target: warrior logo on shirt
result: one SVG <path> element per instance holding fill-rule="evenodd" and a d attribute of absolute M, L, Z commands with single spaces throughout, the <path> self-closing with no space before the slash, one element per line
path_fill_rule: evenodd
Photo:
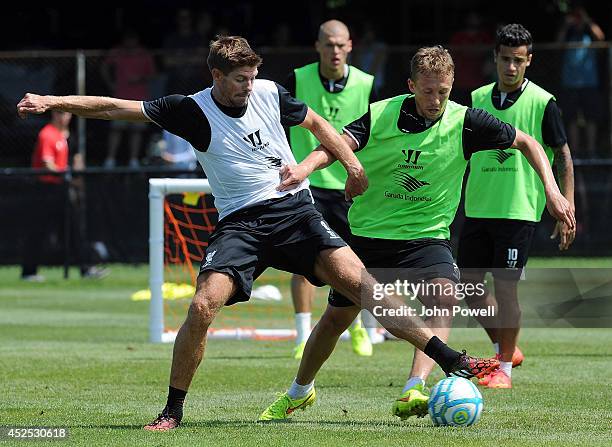
<path fill-rule="evenodd" d="M 329 107 L 328 118 L 329 121 L 335 121 L 337 118 L 339 112 L 339 108 L 337 107 Z"/>
<path fill-rule="evenodd" d="M 498 150 L 491 151 L 491 158 L 495 159 L 499 164 L 502 164 L 514 155 L 514 154 L 506 152 L 507 151 L 500 149 L 496 149 Z"/>
<path fill-rule="evenodd" d="M 404 172 L 395 170 L 394 175 L 395 179 L 398 185 L 402 187 L 409 192 L 413 192 L 417 190 L 426 185 L 430 185 L 430 183 L 416 179 L 416 178 Z"/>
<path fill-rule="evenodd" d="M 418 160 L 422 153 L 422 151 L 411 149 L 407 149 L 402 151 L 405 158 L 405 162 L 398 164 L 397 168 L 412 169 L 417 169 L 422 170 L 423 166 L 418 164 Z"/>
<path fill-rule="evenodd" d="M 263 143 L 262 142 L 260 134 L 260 131 L 258 128 L 258 130 L 248 135 L 243 137 L 244 141 L 251 144 L 252 146 L 252 150 L 255 151 L 260 150 L 266 147 L 271 143 L 267 142 Z"/>

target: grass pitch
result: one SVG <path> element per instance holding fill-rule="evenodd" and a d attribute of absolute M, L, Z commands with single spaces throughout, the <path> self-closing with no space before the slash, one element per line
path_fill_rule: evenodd
<path fill-rule="evenodd" d="M 351 353 L 350 344 L 342 341 L 317 378 L 318 403 L 305 412 L 298 412 L 290 423 L 256 424 L 259 413 L 292 382 L 298 363 L 289 358 L 292 342 L 233 341 L 210 341 L 204 363 L 195 378 L 187 398 L 183 427 L 170 433 L 149 433 L 140 428 L 157 414 L 165 403 L 172 346 L 148 344 L 148 302 L 130 302 L 130 293 L 147 286 L 147 267 L 111 266 L 112 275 L 101 281 L 61 280 L 59 268 L 42 271 L 50 280 L 42 284 L 27 284 L 18 280 L 18 268 L 0 268 L 0 426 L 44 426 L 69 428 L 71 437 L 62 444 L 94 446 L 101 445 L 286 445 L 417 446 L 611 445 L 612 391 L 610 381 L 612 366 L 612 329 L 523 329 L 520 344 L 526 356 L 525 365 L 513 372 L 513 390 L 482 390 L 485 402 L 483 416 L 476 426 L 461 429 L 433 427 L 428 419 L 412 419 L 402 422 L 390 414 L 391 403 L 399 394 L 412 360 L 412 350 L 405 342 L 389 342 L 376 346 L 373 358 L 360 358 Z M 491 348 L 482 329 L 458 329 L 452 333 L 450 343 L 476 354 L 489 355 Z M 275 273 L 267 278 L 277 282 L 285 296 L 282 319 L 291 320 L 287 277 Z M 576 266 L 611 266 L 610 260 L 574 260 L 553 262 Z M 552 265 L 550 261 L 533 260 L 529 266 Z M 0 445 L 27 444 L 20 441 L 0 440 Z M 431 383 L 443 377 L 438 369 L 430 379 Z M 319 311 L 324 306 L 323 291 L 318 300 Z"/>

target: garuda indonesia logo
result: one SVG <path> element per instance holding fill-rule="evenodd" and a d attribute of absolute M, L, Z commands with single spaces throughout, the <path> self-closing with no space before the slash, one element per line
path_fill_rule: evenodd
<path fill-rule="evenodd" d="M 413 192 L 419 189 L 424 186 L 430 185 L 430 183 L 423 181 L 419 180 L 412 176 L 407 173 L 397 170 L 393 174 L 397 184 L 402 187 L 409 192 Z"/>
<path fill-rule="evenodd" d="M 490 157 L 494 159 L 500 164 L 502 164 L 510 158 L 514 156 L 514 154 L 507 152 L 506 151 L 501 149 L 491 151 Z"/>

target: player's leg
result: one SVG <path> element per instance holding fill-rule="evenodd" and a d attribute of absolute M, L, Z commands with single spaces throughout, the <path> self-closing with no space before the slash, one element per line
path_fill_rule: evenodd
<path fill-rule="evenodd" d="M 506 219 L 502 224 L 498 225 L 495 235 L 495 253 L 493 263 L 494 267 L 493 272 L 498 314 L 497 320 L 498 324 L 500 369 L 493 374 L 482 380 L 480 384 L 493 388 L 511 388 L 512 367 L 520 365 L 523 359 L 523 355 L 517 345 L 520 323 L 521 311 L 518 299 L 518 283 L 528 258 L 528 254 L 535 229 L 535 224 L 530 222 Z"/>
<path fill-rule="evenodd" d="M 363 264 L 357 256 L 326 224 L 319 215 L 312 215 L 299 222 L 299 231 L 302 241 L 284 245 L 277 240 L 277 256 L 270 265 L 303 274 L 315 285 L 328 284 L 348 302 L 348 309 L 325 312 L 318 324 L 321 328 L 320 332 L 315 328 L 310 338 L 300 365 L 300 380 L 301 392 L 306 393 L 314 384 L 304 382 L 312 380 L 335 345 L 338 337 L 357 313 L 359 307 L 363 306 L 373 313 L 384 327 L 395 336 L 409 341 L 435 360 L 447 374 L 468 377 L 489 371 L 497 366 L 499 362 L 470 357 L 453 350 L 435 336 L 420 318 L 409 316 L 395 317 L 405 312 L 404 302 L 398 296 L 385 294 L 378 300 L 373 300 L 378 283 L 365 269 Z M 313 389 L 300 400 L 291 399 L 286 392 L 262 413 L 260 420 L 286 419 L 296 408 L 302 408 L 313 402 L 314 393 Z"/>
<path fill-rule="evenodd" d="M 151 423 L 144 427 L 148 430 L 163 431 L 175 428 L 179 425 L 182 418 L 184 399 L 196 371 L 203 357 L 205 348 L 207 331 L 219 311 L 236 291 L 236 285 L 234 279 L 226 273 L 207 271 L 200 274 L 197 281 L 197 288 L 186 318 L 177 335 L 174 346 L 168 400 L 166 406 L 160 415 Z"/>
<path fill-rule="evenodd" d="M 349 305 L 340 307 L 329 305 L 320 320 L 314 327 L 306 344 L 297 374 L 287 392 L 280 396 L 267 408 L 260 414 L 259 421 L 286 419 L 297 409 L 304 409 L 315 402 L 316 396 L 314 385 L 315 376 L 324 363 L 329 357 L 333 351 L 341 334 L 345 331 L 354 320 L 359 311 L 358 307 L 349 302 Z"/>
<path fill-rule="evenodd" d="M 429 392 L 426 386 L 427 379 L 436 363 L 421 350 L 415 348 L 409 375 L 401 394 L 393 403 L 390 413 L 404 420 L 411 416 L 424 417 L 427 413 L 427 404 L 429 400 Z M 428 282 L 434 286 L 431 293 L 418 297 L 427 308 L 440 310 L 440 314 L 426 319 L 425 323 L 430 327 L 433 334 L 445 343 L 447 342 L 452 322 L 452 307 L 457 303 L 453 296 L 444 295 L 436 292 L 436 287 L 452 287 L 454 282 L 446 278 L 436 278 Z"/>
<path fill-rule="evenodd" d="M 399 257 L 393 261 L 405 270 L 407 278 L 413 282 L 427 281 L 418 298 L 426 308 L 434 311 L 433 315 L 426 318 L 425 322 L 438 339 L 447 342 L 452 322 L 452 310 L 457 301 L 454 292 L 460 279 L 458 269 L 454 261 L 449 243 L 445 241 L 407 241 L 403 247 L 398 251 Z M 399 398 L 395 400 L 392 406 L 392 414 L 404 419 L 413 416 L 423 417 L 427 414 L 428 392 L 426 386 L 426 381 L 434 366 L 434 361 L 421 350 L 415 349 L 410 373 Z"/>
<path fill-rule="evenodd" d="M 350 226 L 348 220 L 348 212 L 352 202 L 345 200 L 345 195 L 344 190 L 340 190 L 311 187 L 311 192 L 315 202 L 315 206 L 331 229 L 345 241 L 350 244 L 351 237 Z M 363 327 L 361 315 L 359 313 L 349 327 L 348 332 L 350 336 L 352 348 L 354 353 L 361 356 L 371 356 L 373 353 L 373 346 L 367 330 Z"/>
<path fill-rule="evenodd" d="M 420 317 L 405 312 L 405 305 L 402 299 L 394 294 L 383 293 L 379 300 L 372 297 L 380 294 L 377 290 L 378 282 L 365 269 L 362 263 L 353 251 L 347 247 L 337 249 L 330 249 L 322 251 L 315 265 L 315 271 L 318 277 L 327 282 L 337 291 L 356 305 L 367 309 L 373 314 L 385 329 L 395 336 L 409 342 L 433 359 L 438 363 L 446 374 L 467 377 L 479 375 L 496 367 L 498 362 L 493 360 L 477 359 L 464 355 L 452 349 L 434 335 L 431 330 Z"/>
<path fill-rule="evenodd" d="M 207 331 L 222 306 L 249 300 L 253 282 L 268 265 L 262 260 L 268 256 L 264 247 L 266 226 L 265 221 L 252 233 L 248 228 L 253 228 L 257 218 L 243 213 L 221 220 L 210 237 L 205 256 L 202 260 L 195 293 L 186 318 L 178 333 L 174 346 L 168 398 L 166 406 L 160 415 L 151 423 L 146 426 L 147 430 L 165 431 L 176 427 L 180 424 L 185 397 L 195 373 L 203 357 Z"/>
<path fill-rule="evenodd" d="M 517 280 L 511 279 L 503 279 L 496 277 L 494 281 L 499 313 L 499 327 L 498 331 L 500 352 L 498 356 L 500 360 L 500 366 L 499 370 L 481 382 L 492 388 L 511 388 L 512 359 L 517 346 L 518 336 L 520 328 L 520 323 L 521 311 L 518 300 Z"/>
<path fill-rule="evenodd" d="M 426 387 L 426 381 L 436 363 L 421 350 L 415 348 L 410 373 L 399 398 L 395 400 L 392 406 L 392 414 L 399 417 L 403 420 L 411 416 L 424 417 L 428 411 L 427 406 L 429 398 L 429 393 Z M 436 309 L 441 312 L 425 319 L 426 324 L 430 327 L 434 335 L 446 343 L 449 337 L 452 321 L 452 306 L 458 304 L 454 296 L 442 293 L 442 291 L 454 286 L 458 280 L 454 281 L 447 278 L 435 278 L 428 282 L 431 286 L 426 293 L 419 296 L 420 301 L 429 309 Z"/>
<path fill-rule="evenodd" d="M 497 309 L 496 297 L 484 283 L 485 273 L 492 267 L 495 250 L 495 245 L 490 229 L 498 224 L 495 219 L 466 218 L 459 240 L 457 263 L 461 270 L 461 281 L 465 284 L 470 284 L 474 291 L 478 285 L 484 290 L 483 294 L 475 293 L 465 297 L 466 304 L 473 309 L 485 309 L 490 308 Z M 497 330 L 499 326 L 497 320 L 497 310 L 490 316 L 483 316 L 478 314 L 475 318 L 485 330 L 493 344 L 495 353 L 499 352 Z"/>
<path fill-rule="evenodd" d="M 315 288 L 304 276 L 295 274 L 292 275 L 291 284 L 292 299 L 295 313 L 296 337 L 296 343 L 292 355 L 294 359 L 301 359 L 303 354 L 304 349 L 311 330 L 311 325 L 312 305 L 315 293 Z"/>

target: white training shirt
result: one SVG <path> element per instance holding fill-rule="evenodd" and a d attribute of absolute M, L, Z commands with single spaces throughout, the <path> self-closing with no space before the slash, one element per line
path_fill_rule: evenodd
<path fill-rule="evenodd" d="M 283 124 L 294 125 L 303 122 L 307 109 L 305 105 L 292 98 L 291 118 L 282 113 L 281 95 L 289 94 L 275 82 L 256 79 L 244 115 L 233 117 L 225 113 L 214 99 L 209 88 L 189 96 L 174 95 L 143 103 L 142 111 L 151 121 L 189 141 L 194 147 L 197 158 L 205 172 L 210 184 L 220 219 L 242 208 L 270 199 L 278 198 L 308 188 L 309 183 L 307 179 L 289 191 L 276 191 L 280 181 L 279 169 L 285 164 L 297 164 L 284 133 Z"/>

